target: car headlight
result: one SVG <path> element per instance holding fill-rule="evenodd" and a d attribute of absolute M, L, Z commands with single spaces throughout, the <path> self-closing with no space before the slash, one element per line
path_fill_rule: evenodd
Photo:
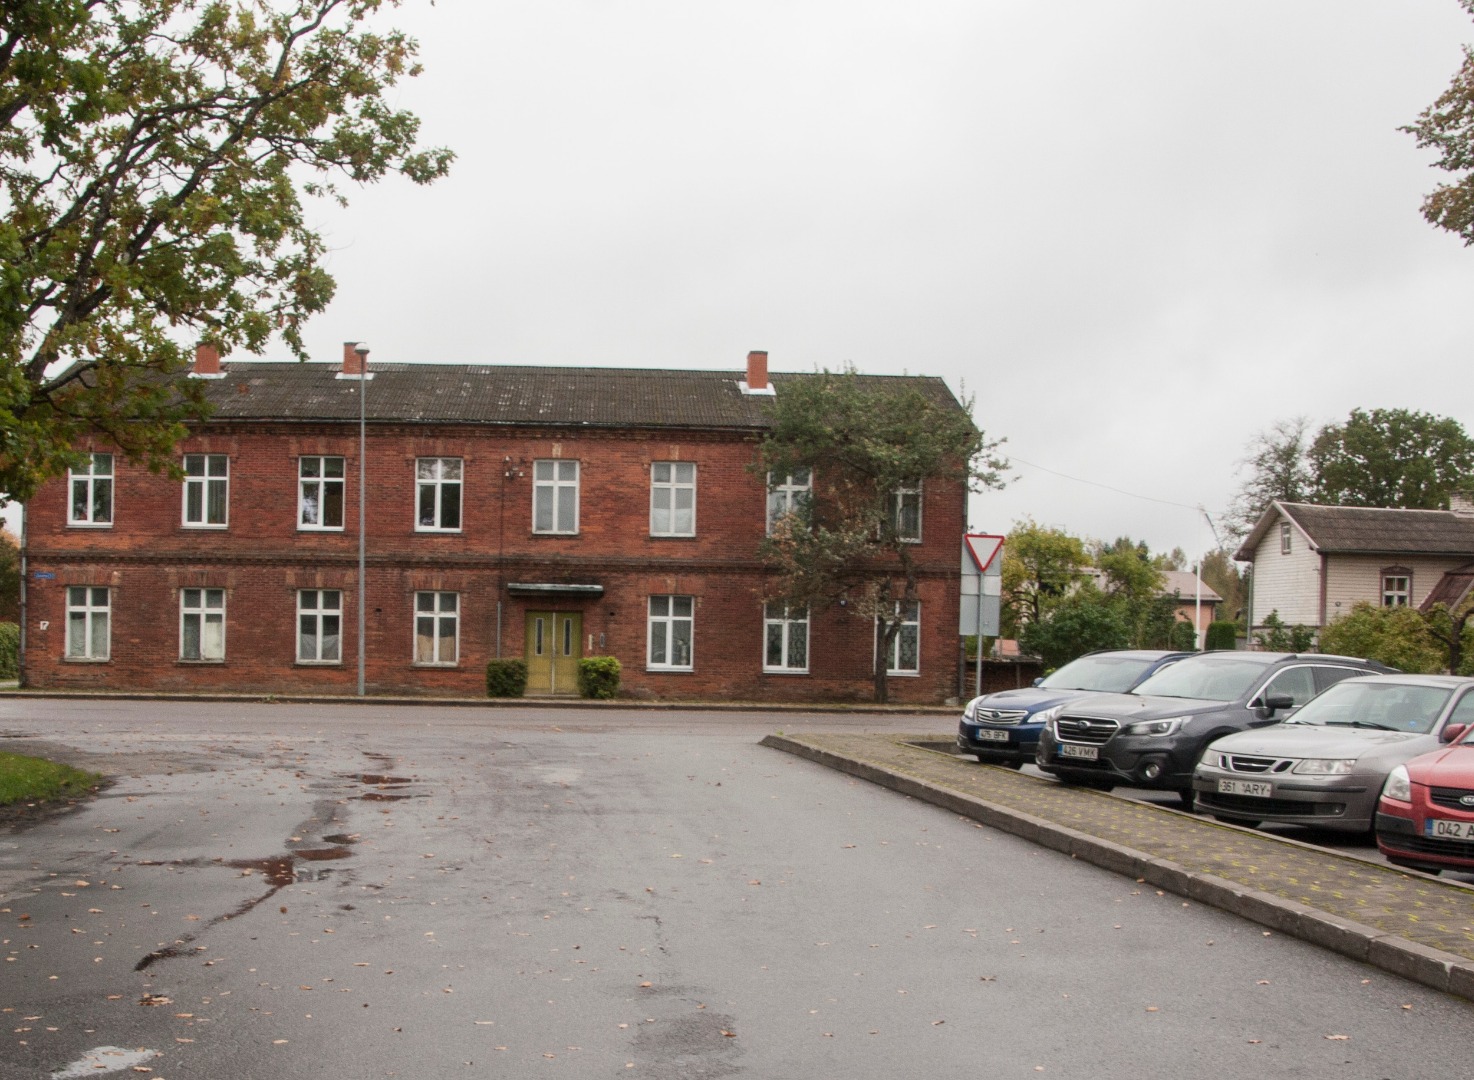
<path fill-rule="evenodd" d="M 980 698 L 974 698 L 968 702 L 964 710 L 963 719 L 972 722 L 976 722 L 976 712 Z"/>
<path fill-rule="evenodd" d="M 1126 725 L 1123 729 L 1123 734 L 1159 737 L 1169 736 L 1177 732 L 1185 721 L 1186 717 L 1176 717 L 1158 720 L 1141 721 Z"/>
<path fill-rule="evenodd" d="M 1411 789 L 1410 778 L 1406 768 L 1402 765 L 1398 765 L 1390 772 L 1382 792 L 1382 797 L 1406 803 L 1411 803 Z"/>
<path fill-rule="evenodd" d="M 1039 712 L 1033 715 L 1030 720 L 1041 724 L 1052 738 L 1057 734 L 1053 723 L 1063 710 L 1064 705 L 1058 705 Z"/>
<path fill-rule="evenodd" d="M 1348 775 L 1353 772 L 1356 764 L 1356 759 L 1303 759 L 1294 766 L 1291 771 L 1298 774 L 1330 776 L 1335 775 Z"/>
<path fill-rule="evenodd" d="M 1223 769 L 1227 769 L 1228 766 L 1225 760 L 1225 755 L 1219 752 L 1209 750 L 1204 752 L 1200 760 L 1199 764 L 1210 768 Z"/>

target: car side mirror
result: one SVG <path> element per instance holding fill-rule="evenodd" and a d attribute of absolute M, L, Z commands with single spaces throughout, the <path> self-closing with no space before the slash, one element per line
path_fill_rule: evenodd
<path fill-rule="evenodd" d="M 1468 729 L 1468 725 L 1461 723 L 1446 724 L 1440 733 L 1440 742 L 1445 743 L 1452 743 L 1458 741 Z"/>
<path fill-rule="evenodd" d="M 1041 685 L 1043 681 L 1043 676 L 1037 677 L 1032 680 L 1031 685 L 1033 687 L 1037 687 Z"/>
<path fill-rule="evenodd" d="M 1294 698 L 1290 695 L 1279 694 L 1269 696 L 1263 700 L 1261 711 L 1264 716 L 1273 716 L 1276 712 L 1295 708 Z"/>

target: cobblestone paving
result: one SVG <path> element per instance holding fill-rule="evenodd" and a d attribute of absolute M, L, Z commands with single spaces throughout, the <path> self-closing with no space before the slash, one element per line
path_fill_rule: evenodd
<path fill-rule="evenodd" d="M 1438 949 L 1474 960 L 1474 891 L 1333 853 L 1310 849 L 1263 834 L 1224 826 L 1214 821 L 1047 780 L 916 746 L 915 741 L 935 741 L 935 736 L 818 734 L 789 736 L 790 740 L 987 802 L 1000 809 L 1045 821 L 1163 860 L 1330 913 Z"/>

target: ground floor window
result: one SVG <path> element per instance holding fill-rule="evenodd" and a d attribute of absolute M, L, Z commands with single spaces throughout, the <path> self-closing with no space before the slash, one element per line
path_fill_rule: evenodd
<path fill-rule="evenodd" d="M 66 655 L 68 659 L 87 660 L 108 660 L 110 655 L 110 590 L 105 587 L 72 586 L 67 589 L 67 618 Z"/>
<path fill-rule="evenodd" d="M 182 660 L 197 661 L 216 661 L 224 659 L 224 617 L 225 593 L 223 589 L 186 588 L 180 591 L 181 606 L 180 655 Z"/>
<path fill-rule="evenodd" d="M 769 603 L 765 607 L 765 640 L 764 669 L 768 671 L 791 672 L 806 672 L 808 668 L 808 610 L 801 608 L 790 608 L 780 604 Z"/>
<path fill-rule="evenodd" d="M 898 613 L 904 612 L 901 625 L 891 643 L 887 658 L 887 674 L 906 675 L 919 673 L 919 640 L 920 636 L 919 603 L 905 604 L 898 601 L 894 609 Z"/>
<path fill-rule="evenodd" d="M 458 594 L 453 592 L 418 592 L 415 603 L 415 663 L 427 665 L 455 665 L 458 658 Z"/>
<path fill-rule="evenodd" d="M 650 596 L 649 601 L 648 632 L 648 667 L 652 669 L 688 670 L 692 668 L 692 642 L 694 622 L 694 599 L 689 596 Z"/>
<path fill-rule="evenodd" d="M 1411 594 L 1410 584 L 1411 572 L 1400 567 L 1384 570 L 1382 576 L 1382 606 L 1392 607 L 1409 605 Z"/>
<path fill-rule="evenodd" d="M 297 660 L 304 663 L 337 663 L 341 661 L 341 590 L 314 590 L 298 591 L 298 637 Z"/>

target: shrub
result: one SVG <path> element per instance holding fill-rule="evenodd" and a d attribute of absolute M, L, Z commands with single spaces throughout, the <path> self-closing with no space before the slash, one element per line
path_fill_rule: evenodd
<path fill-rule="evenodd" d="M 1426 618 L 1417 610 L 1408 606 L 1384 607 L 1358 601 L 1349 613 L 1334 620 L 1320 632 L 1322 651 L 1377 660 L 1403 671 L 1415 673 L 1437 673 L 1446 670 L 1448 651 L 1431 632 Z"/>
<path fill-rule="evenodd" d="M 488 662 L 486 676 L 488 697 L 522 697 L 525 693 L 528 677 L 527 663 L 518 657 L 505 659 L 493 659 Z"/>
<path fill-rule="evenodd" d="M 578 683 L 581 697 L 604 700 L 616 697 L 619 689 L 621 672 L 620 660 L 612 656 L 597 656 L 580 659 L 578 667 Z"/>
<path fill-rule="evenodd" d="M 0 680 L 12 680 L 18 678 L 18 657 L 20 630 L 17 623 L 0 622 Z"/>
<path fill-rule="evenodd" d="M 1205 640 L 1205 650 L 1210 651 L 1233 650 L 1237 647 L 1238 624 L 1230 619 L 1211 622 L 1207 629 Z"/>

